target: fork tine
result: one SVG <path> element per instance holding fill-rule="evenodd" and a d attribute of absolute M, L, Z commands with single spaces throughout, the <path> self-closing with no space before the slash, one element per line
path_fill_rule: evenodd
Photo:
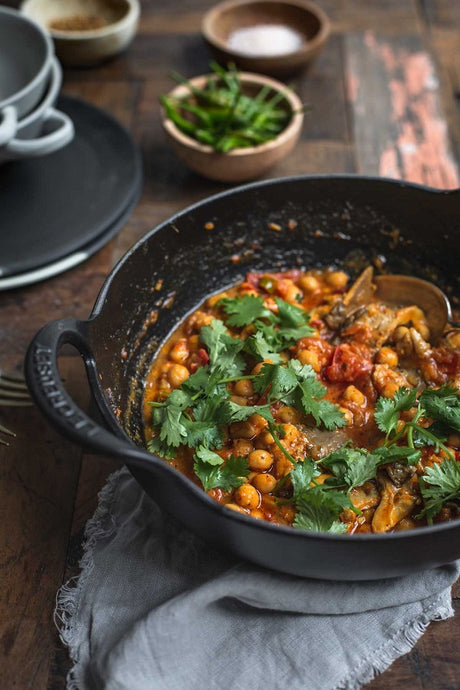
<path fill-rule="evenodd" d="M 27 385 L 24 379 L 14 378 L 4 374 L 0 372 L 0 387 L 22 390 L 28 390 Z"/>
<path fill-rule="evenodd" d="M 16 434 L 15 433 L 4 426 L 0 424 L 0 432 L 10 436 L 16 436 Z"/>
<path fill-rule="evenodd" d="M 21 378 L 12 376 L 0 371 L 0 406 L 28 406 L 32 404 L 32 401 L 25 380 Z"/>
<path fill-rule="evenodd" d="M 0 424 L 0 433 L 4 433 L 6 435 L 14 437 L 17 435 L 15 433 L 4 426 Z M 0 437 L 0 444 L 7 446 L 9 445 L 8 441 L 5 440 Z"/>
<path fill-rule="evenodd" d="M 22 390 L 16 389 L 12 389 L 4 388 L 0 381 L 0 394 L 9 398 L 26 399 L 30 399 L 30 395 L 29 395 L 28 391 L 21 389 Z"/>

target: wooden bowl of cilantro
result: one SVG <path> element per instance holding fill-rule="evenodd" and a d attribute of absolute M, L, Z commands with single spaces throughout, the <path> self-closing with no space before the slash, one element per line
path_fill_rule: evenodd
<path fill-rule="evenodd" d="M 180 84 L 168 94 L 160 97 L 163 115 L 162 123 L 167 139 L 180 159 L 191 169 L 205 177 L 222 182 L 236 183 L 255 179 L 271 168 L 291 151 L 300 137 L 305 109 L 297 95 L 284 84 L 261 75 L 237 71 L 234 67 L 223 68 L 213 63 L 211 74 L 187 80 L 177 75 L 172 75 Z"/>

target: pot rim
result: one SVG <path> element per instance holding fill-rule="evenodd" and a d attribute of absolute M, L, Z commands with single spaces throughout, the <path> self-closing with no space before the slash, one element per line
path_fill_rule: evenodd
<path fill-rule="evenodd" d="M 296 539 L 300 542 L 311 539 L 330 542 L 347 543 L 390 541 L 397 542 L 411 540 L 422 540 L 440 532 L 460 531 L 460 519 L 428 526 L 398 532 L 386 533 L 333 534 L 325 532 L 314 532 L 304 531 L 255 519 L 228 509 L 214 500 L 203 490 L 182 474 L 170 466 L 161 458 L 148 452 L 145 448 L 139 448 L 149 458 L 164 464 L 168 470 L 203 502 L 209 508 L 217 513 L 224 514 L 226 518 L 238 521 L 255 530 L 259 529 Z M 106 278 L 97 297 L 88 321 L 95 321 L 102 312 L 114 278 L 122 270 L 133 254 L 140 250 L 152 237 L 166 227 L 176 223 L 183 216 L 212 202 L 250 190 L 273 185 L 288 185 L 292 183 L 312 180 L 356 180 L 357 184 L 363 181 L 368 181 L 379 185 L 392 187 L 396 186 L 424 191 L 440 196 L 456 194 L 460 195 L 460 189 L 452 190 L 442 190 L 419 184 L 388 178 L 347 174 L 322 174 L 320 175 L 299 175 L 282 178 L 277 178 L 249 183 L 222 191 L 188 206 L 164 221 L 147 233 L 134 244 L 117 263 Z M 114 417 L 106 400 L 97 371 L 97 361 L 92 372 L 91 383 L 97 390 L 99 404 L 109 411 L 112 424 L 112 430 L 130 439 L 123 428 Z"/>

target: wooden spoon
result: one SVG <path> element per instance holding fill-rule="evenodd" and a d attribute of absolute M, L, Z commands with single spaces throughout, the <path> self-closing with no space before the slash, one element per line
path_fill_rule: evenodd
<path fill-rule="evenodd" d="M 377 287 L 375 295 L 386 302 L 401 306 L 416 305 L 424 311 L 430 331 L 430 340 L 434 343 L 438 341 L 444 332 L 446 325 L 450 324 L 453 328 L 460 328 L 460 323 L 454 322 L 453 320 L 450 302 L 442 290 L 430 282 L 415 277 L 403 275 L 381 275 L 374 277 L 373 281 Z"/>

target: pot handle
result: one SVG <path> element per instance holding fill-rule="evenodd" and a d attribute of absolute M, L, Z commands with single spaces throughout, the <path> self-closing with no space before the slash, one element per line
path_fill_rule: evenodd
<path fill-rule="evenodd" d="M 58 358 L 61 345 L 72 344 L 83 357 L 88 377 L 95 371 L 94 357 L 87 341 L 86 335 L 88 322 L 84 322 L 73 319 L 60 319 L 45 325 L 34 338 L 29 346 L 25 360 L 25 374 L 30 393 L 43 414 L 63 434 L 78 444 L 92 451 L 112 456 L 143 468 L 159 470 L 159 461 L 127 439 L 112 433 L 98 424 L 81 410 L 65 389 L 58 371 Z"/>

